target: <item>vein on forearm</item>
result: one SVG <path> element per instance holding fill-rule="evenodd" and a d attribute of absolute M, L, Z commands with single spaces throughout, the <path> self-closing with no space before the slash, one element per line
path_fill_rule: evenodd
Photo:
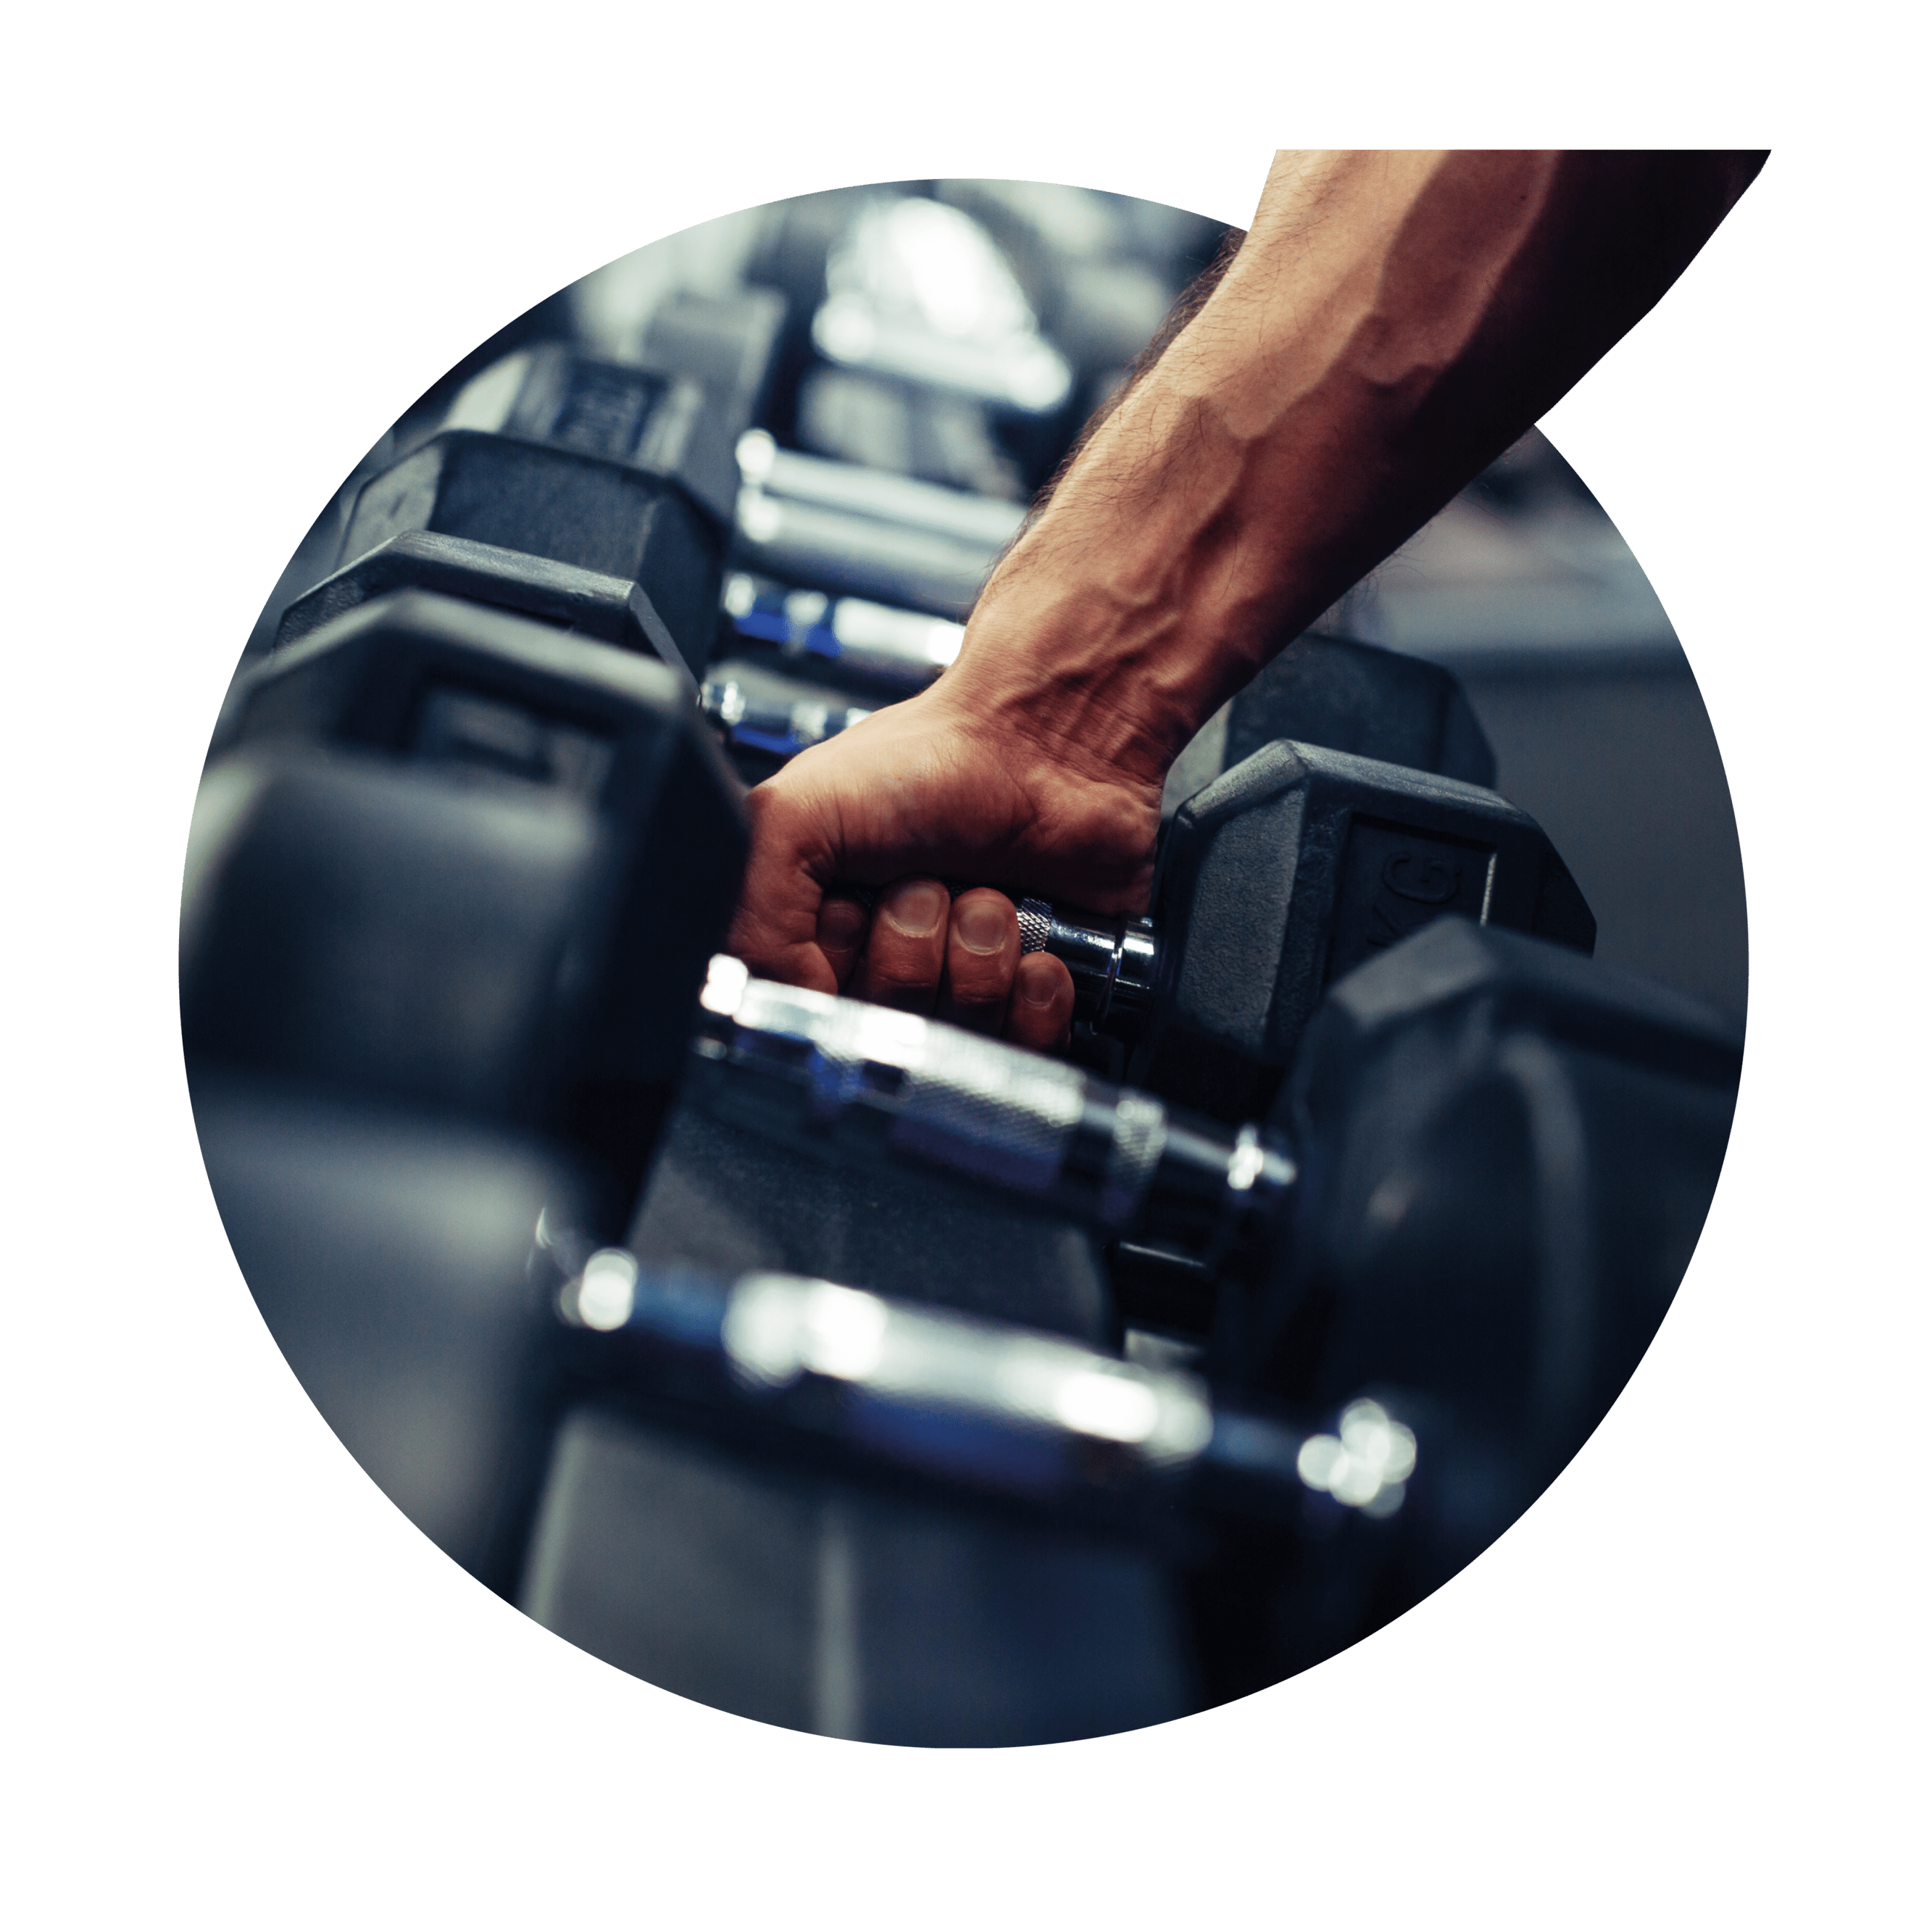
<path fill-rule="evenodd" d="M 1713 156 L 1377 153 L 1278 158 L 1251 230 L 1210 295 L 1100 423 L 990 586 L 962 661 L 982 673 L 1006 634 L 1024 632 L 1051 665 L 1054 718 L 1040 727 L 1096 756 L 1161 769 L 1198 724 L 1292 635 L 1409 536 L 1561 395 L 1664 292 L 1755 172 L 1755 164 Z"/>

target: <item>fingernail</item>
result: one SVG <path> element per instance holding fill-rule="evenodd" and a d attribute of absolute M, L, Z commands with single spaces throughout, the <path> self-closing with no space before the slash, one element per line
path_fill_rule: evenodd
<path fill-rule="evenodd" d="M 1022 975 L 1018 982 L 1017 991 L 1019 997 L 1026 1004 L 1036 1007 L 1044 1008 L 1053 1005 L 1058 989 L 1051 980 L 1042 984 L 1041 976 Z"/>
<path fill-rule="evenodd" d="M 958 908 L 955 928 L 962 945 L 969 951 L 981 956 L 995 954 L 1004 947 L 1011 926 L 1012 916 L 999 902 L 988 898 L 970 899 Z"/>
<path fill-rule="evenodd" d="M 883 910 L 894 926 L 908 938 L 927 937 L 938 928 L 950 909 L 951 898 L 944 886 L 933 882 L 922 882 L 898 890 L 886 903 Z"/>

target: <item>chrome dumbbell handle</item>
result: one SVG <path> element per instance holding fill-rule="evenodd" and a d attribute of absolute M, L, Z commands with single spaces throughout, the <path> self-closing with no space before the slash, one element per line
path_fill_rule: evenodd
<path fill-rule="evenodd" d="M 694 1360 L 708 1366 L 715 1400 L 841 1439 L 855 1453 L 970 1485 L 1075 1503 L 1084 1495 L 1116 1505 L 1138 1488 L 1184 1481 L 1201 1502 L 1294 1521 L 1313 1490 L 1375 1518 L 1396 1510 L 1416 1460 L 1415 1436 L 1378 1402 L 1358 1400 L 1343 1411 L 1334 1433 L 1225 1406 L 1192 1374 L 1130 1363 L 1054 1336 L 808 1278 L 764 1271 L 725 1280 L 607 1248 L 590 1255 L 559 1287 L 557 1313 L 582 1339 L 578 1366 L 616 1381 L 649 1383 L 658 1364 Z M 818 1390 L 834 1400 L 792 1400 Z"/>
<path fill-rule="evenodd" d="M 701 998 L 691 1090 L 709 1112 L 818 1150 L 918 1162 L 989 1183 L 1055 1208 L 1108 1236 L 1133 1234 L 1172 1244 L 1211 1265 L 1234 1253 L 1263 1251 L 1279 1240 L 1296 1171 L 1285 1147 L 1256 1126 L 1234 1130 L 1173 1114 L 1152 1096 L 1094 1078 L 1072 1066 L 934 1021 L 754 979 L 740 961 L 718 956 Z"/>
<path fill-rule="evenodd" d="M 1022 954 L 1046 951 L 1063 960 L 1072 975 L 1076 993 L 1075 1017 L 1101 1030 L 1132 1037 L 1154 1000 L 1160 962 L 1160 941 L 1150 921 L 1143 917 L 1105 921 L 1062 910 L 1040 898 L 1028 898 L 1018 902 Z"/>

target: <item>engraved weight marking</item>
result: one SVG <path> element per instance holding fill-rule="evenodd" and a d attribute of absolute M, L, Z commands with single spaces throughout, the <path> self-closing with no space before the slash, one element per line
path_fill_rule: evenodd
<path fill-rule="evenodd" d="M 1400 851 L 1389 855 L 1382 867 L 1382 883 L 1402 898 L 1426 904 L 1444 904 L 1455 896 L 1460 884 L 1460 868 L 1455 863 L 1435 855 Z"/>

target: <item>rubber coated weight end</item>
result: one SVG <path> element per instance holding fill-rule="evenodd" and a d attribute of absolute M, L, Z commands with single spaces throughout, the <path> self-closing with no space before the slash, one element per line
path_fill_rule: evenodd
<path fill-rule="evenodd" d="M 1262 670 L 1232 702 L 1228 719 L 1222 766 L 1230 769 L 1270 742 L 1286 739 L 1492 788 L 1497 776 L 1496 757 L 1456 676 L 1449 670 L 1418 658 L 1352 640 L 1310 634 L 1298 639 Z"/>
<path fill-rule="evenodd" d="M 1292 1135 L 1303 1166 L 1294 1252 L 1274 1282 L 1266 1354 L 1273 1385 L 1298 1399 L 1372 1389 L 1419 1390 L 1494 1453 L 1502 1516 L 1481 1538 L 1486 1542 L 1550 1479 L 1609 1408 L 1660 1323 L 1701 1232 L 1726 1144 L 1742 1059 L 1740 1030 L 1696 1002 L 1537 939 L 1445 919 L 1340 981 L 1311 1024 L 1274 1124 Z"/>
<path fill-rule="evenodd" d="M 1265 1112 L 1326 986 L 1444 914 L 1541 935 L 1587 952 L 1594 945 L 1595 922 L 1574 881 L 1540 826 L 1498 795 L 1472 784 L 1314 746 L 1282 742 L 1265 747 L 1196 795 L 1178 814 L 1166 832 L 1154 898 L 1162 956 L 1150 1023 L 1129 1065 L 1128 1078 L 1176 1102 L 1232 1123 Z"/>
<path fill-rule="evenodd" d="M 670 479 L 614 460 L 472 430 L 446 430 L 367 481 L 350 515 L 338 566 L 346 566 L 400 534 L 420 532 L 466 539 L 639 584 L 670 632 L 687 663 L 702 664 L 715 629 L 724 538 L 723 531 Z"/>
<path fill-rule="evenodd" d="M 500 546 L 418 531 L 406 531 L 376 546 L 290 604 L 278 623 L 274 648 L 281 650 L 352 610 L 394 592 L 416 590 L 503 610 L 656 659 L 695 686 L 694 670 L 640 586 L 628 580 L 590 572 Z"/>

